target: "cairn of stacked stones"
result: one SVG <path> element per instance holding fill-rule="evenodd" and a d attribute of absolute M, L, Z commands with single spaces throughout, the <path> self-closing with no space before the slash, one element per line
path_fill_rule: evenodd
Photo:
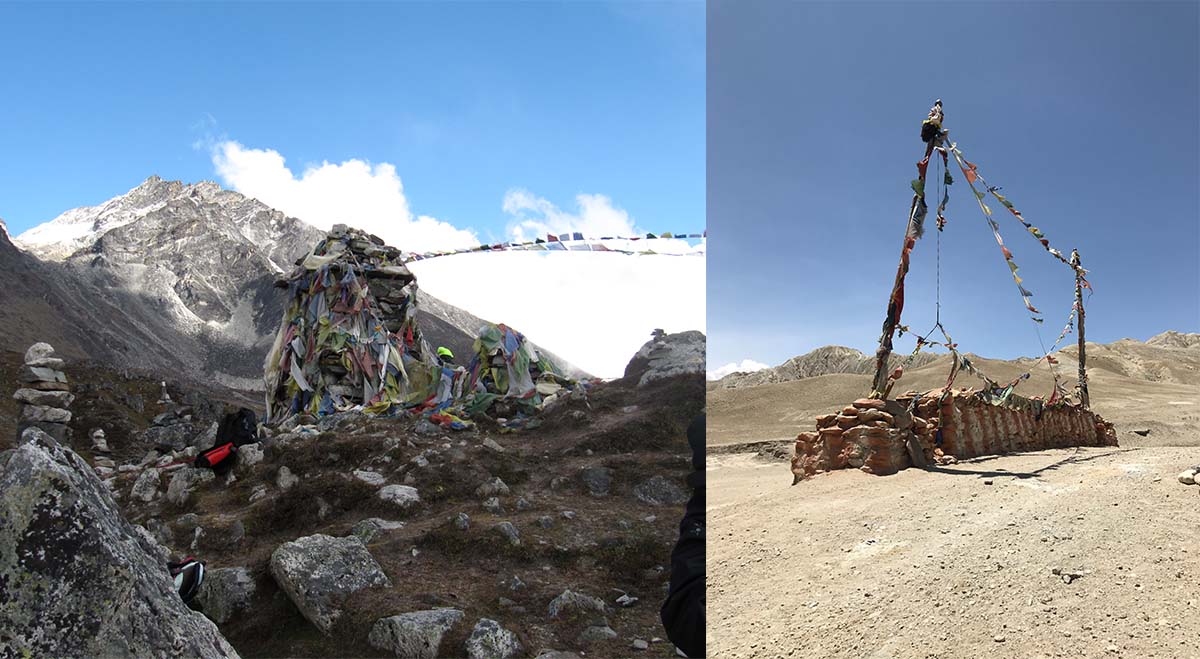
<path fill-rule="evenodd" d="M 39 342 L 31 346 L 24 355 L 24 363 L 19 376 L 19 387 L 13 398 L 21 403 L 21 411 L 18 426 L 18 437 L 26 428 L 36 426 L 60 442 L 67 443 L 70 432 L 68 426 L 72 417 L 69 407 L 75 397 L 70 392 L 65 373 L 61 370 L 64 364 L 63 360 L 55 356 L 54 348 L 47 343 Z"/>
<path fill-rule="evenodd" d="M 836 413 L 816 417 L 816 431 L 798 434 L 792 459 L 792 470 L 797 481 L 822 471 L 846 468 L 857 468 L 876 475 L 891 474 L 914 465 L 949 464 L 961 459 L 1004 453 L 1079 446 L 1117 446 L 1114 427 L 1092 411 L 1073 405 L 1040 405 L 1028 398 L 1012 404 L 992 404 L 973 389 L 947 391 L 935 390 L 919 396 L 917 392 L 906 392 L 894 400 L 860 399 Z"/>

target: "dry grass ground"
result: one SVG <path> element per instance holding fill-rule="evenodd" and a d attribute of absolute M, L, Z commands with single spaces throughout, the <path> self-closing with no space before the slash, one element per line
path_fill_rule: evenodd
<path fill-rule="evenodd" d="M 1200 549 L 1194 540 L 1200 523 L 1200 487 L 1180 485 L 1175 475 L 1200 461 L 1200 379 L 1194 350 L 1178 355 L 1128 346 L 1106 351 L 1101 345 L 1090 373 L 1093 407 L 1116 426 L 1121 447 L 1068 449 L 982 458 L 935 470 L 910 469 L 883 478 L 852 470 L 818 475 L 793 487 L 786 459 L 797 431 L 811 429 L 814 416 L 836 410 L 869 390 L 867 376 L 831 375 L 744 389 L 708 390 L 709 653 L 721 657 L 1195 657 L 1200 630 Z M 906 374 L 901 388 L 927 389 L 943 386 L 948 366 L 944 358 Z M 976 363 L 995 380 L 1015 377 L 1025 369 L 1019 364 L 980 359 Z M 1050 389 L 1045 366 L 1024 388 L 1028 394 Z M 1063 373 L 1073 374 L 1076 363 L 1064 354 Z M 1130 432 L 1137 427 L 1152 430 L 1145 439 Z M 1081 575 L 1068 583 L 1055 570 Z M 978 382 L 964 373 L 957 386 Z"/>

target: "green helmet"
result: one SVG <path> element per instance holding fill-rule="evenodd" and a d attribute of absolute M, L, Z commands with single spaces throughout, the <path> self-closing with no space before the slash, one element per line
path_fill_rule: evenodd
<path fill-rule="evenodd" d="M 437 352 L 438 356 L 443 357 L 447 357 L 453 359 L 454 357 L 453 353 L 449 349 L 445 347 L 438 347 Z"/>

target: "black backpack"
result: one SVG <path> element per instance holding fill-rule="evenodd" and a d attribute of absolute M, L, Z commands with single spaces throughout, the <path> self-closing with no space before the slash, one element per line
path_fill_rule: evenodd
<path fill-rule="evenodd" d="M 226 414 L 219 424 L 217 434 L 216 446 L 231 442 L 238 446 L 257 442 L 257 419 L 254 411 L 243 407 L 233 413 Z"/>
<path fill-rule="evenodd" d="M 204 563 L 191 556 L 188 556 L 177 562 L 168 562 L 168 568 L 176 589 L 184 603 L 189 603 L 199 591 L 205 575 Z"/>

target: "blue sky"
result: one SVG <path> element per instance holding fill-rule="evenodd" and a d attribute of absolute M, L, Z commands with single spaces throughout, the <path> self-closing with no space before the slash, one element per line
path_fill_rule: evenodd
<path fill-rule="evenodd" d="M 280 4 L 150 4 L 0 5 L 0 212 L 14 235 L 69 208 L 98 203 L 134 187 L 151 174 L 187 181 L 217 179 L 232 188 L 231 177 L 219 177 L 211 149 L 232 142 L 243 157 L 275 151 L 298 180 L 306 167 L 360 161 L 394 164 L 395 177 L 374 169 L 377 187 L 403 182 L 403 200 L 412 213 L 473 230 L 480 241 L 502 240 L 514 219 L 553 215 L 564 221 L 588 219 L 577 194 L 602 196 L 601 210 L 625 211 L 640 229 L 697 232 L 704 228 L 704 8 L 698 2 L 647 4 Z M 504 209 L 507 193 L 519 189 L 541 203 Z M 256 195 L 255 181 L 272 173 L 239 169 L 249 193 Z"/>
<path fill-rule="evenodd" d="M 709 368 L 746 359 L 773 365 L 822 345 L 839 344 L 874 352 L 893 280 L 912 193 L 909 185 L 923 152 L 918 129 L 935 97 L 943 99 L 950 138 L 1059 250 L 1079 249 L 1095 290 L 1087 308 L 1087 339 L 1106 343 L 1124 337 L 1144 339 L 1168 329 L 1200 332 L 1200 52 L 1200 5 L 1189 3 L 720 3 L 708 5 L 708 286 Z M 963 177 L 951 161 L 953 183 L 941 247 L 942 320 L 961 349 L 1000 358 L 1042 354 L 1037 336 L 1001 254 Z M 1073 295 L 1073 276 L 1005 212 L 995 215 L 1035 305 L 1046 314 L 1041 336 L 1050 344 L 1065 324 Z M 934 324 L 936 231 L 928 231 L 914 249 L 902 322 L 923 333 Z M 911 352 L 913 338 L 905 336 L 896 349 Z"/>

